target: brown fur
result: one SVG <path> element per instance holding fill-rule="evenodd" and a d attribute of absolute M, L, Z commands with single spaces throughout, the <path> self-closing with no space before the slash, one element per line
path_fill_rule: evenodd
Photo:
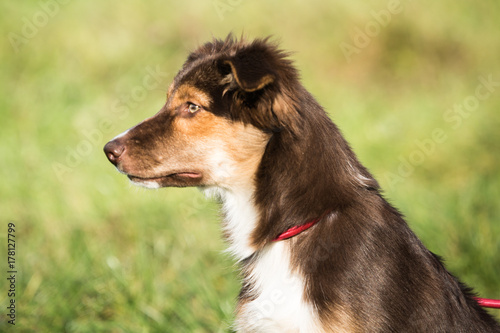
<path fill-rule="evenodd" d="M 191 54 L 169 89 L 167 102 L 160 112 L 106 145 L 105 150 L 110 160 L 135 181 L 140 182 L 146 178 L 162 186 L 212 186 L 243 188 L 253 191 L 253 203 L 260 215 L 250 240 L 255 253 L 242 261 L 242 270 L 245 283 L 240 295 L 239 309 L 256 297 L 251 280 L 247 278 L 261 251 L 270 245 L 276 236 L 286 230 L 325 213 L 330 212 L 312 228 L 289 240 L 292 267 L 305 278 L 305 301 L 315 308 L 324 332 L 500 332 L 500 326 L 474 301 L 472 293 L 446 270 L 438 257 L 425 248 L 409 228 L 401 214 L 383 198 L 377 182 L 360 163 L 339 131 L 321 107 L 299 82 L 297 73 L 284 53 L 267 40 L 237 41 L 230 36 L 225 40 L 215 40 L 202 46 Z M 210 152 L 221 150 L 226 154 L 236 172 L 229 170 L 226 178 L 208 168 Z M 185 111 L 190 102 L 199 105 L 204 109 L 195 115 Z M 199 173 L 200 177 L 188 173 Z"/>

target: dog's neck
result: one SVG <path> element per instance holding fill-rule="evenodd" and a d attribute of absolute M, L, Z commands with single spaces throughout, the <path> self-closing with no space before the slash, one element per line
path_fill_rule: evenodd
<path fill-rule="evenodd" d="M 283 231 L 302 224 L 321 215 L 326 211 L 338 211 L 349 205 L 359 197 L 359 192 L 369 188 L 379 187 L 367 170 L 363 168 L 336 127 L 326 115 L 320 106 L 309 100 L 298 101 L 304 110 L 308 106 L 308 112 L 299 112 L 301 121 L 292 129 L 285 128 L 281 133 L 274 134 L 269 142 L 256 174 L 254 203 L 259 213 L 256 229 L 252 235 L 254 243 L 258 246 L 267 243 Z"/>
<path fill-rule="evenodd" d="M 211 187 L 203 189 L 203 191 L 207 197 L 215 197 L 221 201 L 223 214 L 224 218 L 223 223 L 223 232 L 225 237 L 229 243 L 229 247 L 227 251 L 233 255 L 239 262 L 253 255 L 258 249 L 252 243 L 252 234 L 255 230 L 258 218 L 258 213 L 255 207 L 253 199 L 253 191 L 249 189 L 233 190 L 226 189 L 219 187 Z"/>

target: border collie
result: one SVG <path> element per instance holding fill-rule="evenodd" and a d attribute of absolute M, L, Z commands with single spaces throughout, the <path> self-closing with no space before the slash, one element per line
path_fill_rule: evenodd
<path fill-rule="evenodd" d="M 318 103 L 300 83 L 297 72 L 286 54 L 267 39 L 237 40 L 230 35 L 225 39 L 206 43 L 190 54 L 168 90 L 166 103 L 159 112 L 108 142 L 104 148 L 107 158 L 135 184 L 150 188 L 195 186 L 220 200 L 223 212 L 223 232 L 232 253 L 240 265 L 243 282 L 237 305 L 235 328 L 238 332 L 482 332 L 500 332 L 500 326 L 476 301 L 472 292 L 447 271 L 438 257 L 427 249 L 410 229 L 400 213 L 383 198 L 378 183 L 358 160 L 336 126 Z"/>

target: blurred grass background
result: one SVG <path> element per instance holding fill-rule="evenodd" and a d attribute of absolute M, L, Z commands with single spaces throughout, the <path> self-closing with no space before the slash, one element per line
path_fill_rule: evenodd
<path fill-rule="evenodd" d="M 398 12 L 383 20 L 380 13 L 389 9 L 389 1 L 263 1 L 223 0 L 200 2 L 191 1 L 116 1 L 98 2 L 44 0 L 0 3 L 1 50 L 0 151 L 0 214 L 4 229 L 0 233 L 1 249 L 6 249 L 7 222 L 16 224 L 17 254 L 17 331 L 25 332 L 228 332 L 239 287 L 233 260 L 220 252 L 225 248 L 220 236 L 216 204 L 206 201 L 196 189 L 167 189 L 148 191 L 133 187 L 108 162 L 101 150 L 106 141 L 155 112 L 163 105 L 166 89 L 190 50 L 215 36 L 223 38 L 230 32 L 255 37 L 274 35 L 284 49 L 290 50 L 306 86 L 330 113 L 364 163 L 380 181 L 389 200 L 406 215 L 411 226 L 432 251 L 445 257 L 449 269 L 483 296 L 500 298 L 500 88 L 494 86 L 490 95 L 447 121 L 446 111 L 472 102 L 481 77 L 500 83 L 498 2 L 399 1 Z M 7 279 L 0 278 L 0 331 L 6 331 Z M 429 144 L 434 129 L 441 129 L 445 139 Z M 356 52 L 346 56 L 340 45 L 356 47 Z M 146 78 L 156 71 L 156 85 Z M 0 264 L 5 276 L 7 254 Z M 360 37 L 360 30 L 372 36 Z"/>

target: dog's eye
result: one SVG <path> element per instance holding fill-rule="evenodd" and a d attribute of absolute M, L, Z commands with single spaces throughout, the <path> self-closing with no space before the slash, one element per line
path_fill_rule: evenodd
<path fill-rule="evenodd" d="M 188 106 L 187 111 L 190 113 L 194 113 L 198 112 L 201 108 L 201 107 L 195 104 L 189 103 Z"/>

